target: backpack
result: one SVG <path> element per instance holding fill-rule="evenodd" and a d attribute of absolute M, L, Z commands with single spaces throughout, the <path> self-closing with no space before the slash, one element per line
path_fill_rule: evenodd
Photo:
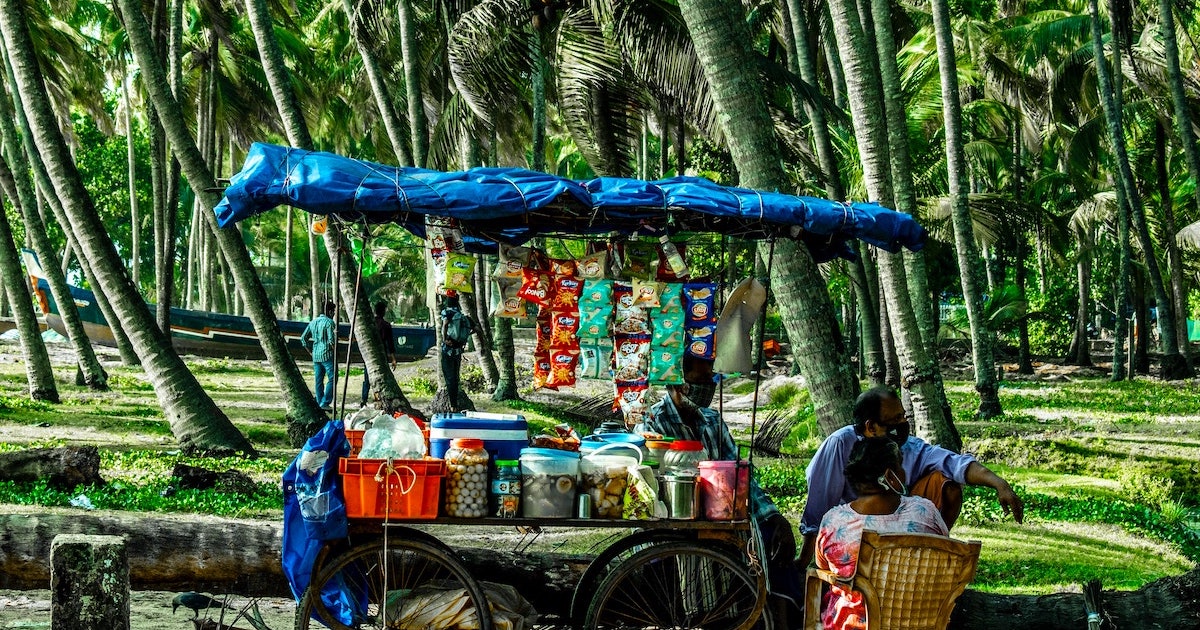
<path fill-rule="evenodd" d="M 446 336 L 448 341 L 457 346 L 465 346 L 468 342 L 473 332 L 474 325 L 471 319 L 460 311 L 453 310 L 447 313 L 450 318 L 446 325 Z"/>

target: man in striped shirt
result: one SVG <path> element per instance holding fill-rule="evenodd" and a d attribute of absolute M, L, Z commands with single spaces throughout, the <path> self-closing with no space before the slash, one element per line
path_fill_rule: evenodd
<path fill-rule="evenodd" d="M 302 334 L 301 341 L 305 348 L 311 351 L 314 369 L 314 392 L 318 405 L 325 410 L 331 410 L 334 399 L 336 372 L 335 359 L 336 337 L 336 328 L 333 318 L 336 312 L 336 304 L 328 300 L 324 306 L 324 312 L 320 314 L 310 323 Z"/>

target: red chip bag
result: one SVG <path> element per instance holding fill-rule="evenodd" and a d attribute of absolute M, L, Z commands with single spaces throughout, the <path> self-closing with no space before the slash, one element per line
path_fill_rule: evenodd
<path fill-rule="evenodd" d="M 551 312 L 544 309 L 538 312 L 536 323 L 536 336 L 535 355 L 538 353 L 548 353 L 553 333 L 553 321 Z"/>
<path fill-rule="evenodd" d="M 579 317 L 577 313 L 563 311 L 553 313 L 551 320 L 551 331 L 549 345 L 550 349 L 573 349 L 577 351 L 579 347 L 578 336 Z"/>
<path fill-rule="evenodd" d="M 578 349 L 556 349 L 551 351 L 549 365 L 550 372 L 546 385 L 553 388 L 568 386 L 573 386 L 577 383 L 575 370 L 580 353 Z"/>
<path fill-rule="evenodd" d="M 519 297 L 529 302 L 545 307 L 550 305 L 552 298 L 552 287 L 549 276 L 526 268 L 523 272 L 523 283 L 518 292 Z"/>
<path fill-rule="evenodd" d="M 532 384 L 534 389 L 544 388 L 551 389 L 556 389 L 556 387 L 548 382 L 552 373 L 551 364 L 551 356 L 548 350 L 543 352 L 535 352 L 534 357 L 534 364 Z"/>
<path fill-rule="evenodd" d="M 549 259 L 551 273 L 557 276 L 561 275 L 572 276 L 576 275 L 577 269 L 577 264 L 575 260 L 567 259 L 569 260 Z"/>
<path fill-rule="evenodd" d="M 583 290 L 583 281 L 572 276 L 554 276 L 554 285 L 555 288 L 553 298 L 551 302 L 551 308 L 558 310 L 575 310 L 578 308 L 579 300 Z"/>
<path fill-rule="evenodd" d="M 627 427 L 631 428 L 635 425 L 643 422 L 646 410 L 645 397 L 648 387 L 647 382 L 617 382 L 616 387 L 616 394 L 613 407 L 614 411 L 621 411 L 624 416 Z"/>

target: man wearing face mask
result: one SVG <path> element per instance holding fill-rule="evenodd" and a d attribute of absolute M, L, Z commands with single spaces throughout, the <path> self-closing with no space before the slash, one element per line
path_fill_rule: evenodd
<path fill-rule="evenodd" d="M 845 468 L 855 445 L 865 438 L 887 437 L 900 446 L 905 482 L 912 485 L 903 489 L 913 495 L 927 498 L 936 506 L 948 528 L 952 528 L 962 509 L 962 484 L 992 487 L 997 492 L 997 499 L 1005 513 L 1011 513 L 1017 523 L 1023 522 L 1023 503 L 1006 481 L 968 455 L 958 454 L 910 435 L 910 426 L 901 401 L 895 391 L 885 386 L 879 386 L 862 393 L 855 402 L 854 412 L 855 424 L 842 428 L 828 436 L 817 450 L 806 471 L 809 492 L 800 527 L 804 539 L 798 563 L 806 568 L 813 557 L 815 538 L 822 518 L 831 508 L 853 501 L 858 495 L 845 476 Z"/>

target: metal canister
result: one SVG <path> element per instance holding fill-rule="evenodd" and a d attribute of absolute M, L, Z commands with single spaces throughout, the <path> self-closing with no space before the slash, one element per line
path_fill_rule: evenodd
<path fill-rule="evenodd" d="M 582 519 L 589 519 L 592 515 L 592 496 L 584 491 L 577 496 L 576 511 L 576 517 Z"/>
<path fill-rule="evenodd" d="M 661 488 L 663 492 L 663 498 L 668 510 L 668 518 L 680 520 L 695 520 L 699 515 L 699 496 L 697 490 L 697 476 L 690 471 L 686 474 L 667 474 L 662 477 Z"/>

